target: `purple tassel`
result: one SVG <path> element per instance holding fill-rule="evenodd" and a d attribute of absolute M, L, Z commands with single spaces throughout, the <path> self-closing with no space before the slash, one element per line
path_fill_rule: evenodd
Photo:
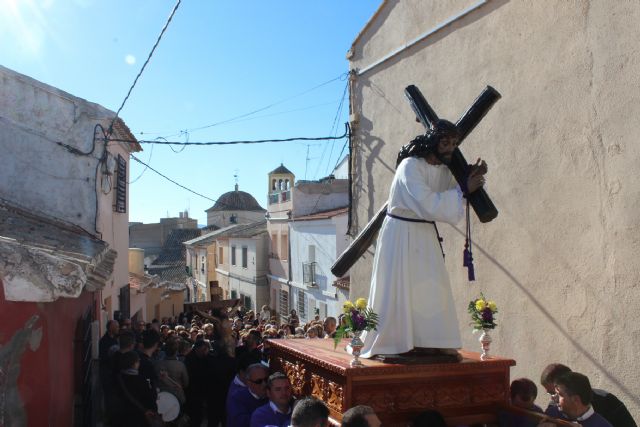
<path fill-rule="evenodd" d="M 472 262 L 467 266 L 468 268 L 468 280 L 471 281 L 475 281 L 475 273 L 473 264 Z"/>
<path fill-rule="evenodd" d="M 470 263 L 471 262 L 472 262 L 470 253 L 469 252 L 466 245 L 465 244 L 465 248 L 463 252 L 463 267 L 468 267 Z"/>

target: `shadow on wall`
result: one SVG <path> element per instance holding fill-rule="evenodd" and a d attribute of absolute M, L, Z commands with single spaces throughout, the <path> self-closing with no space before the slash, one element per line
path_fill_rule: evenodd
<path fill-rule="evenodd" d="M 640 397 L 634 395 L 632 391 L 630 390 L 615 377 L 608 372 L 607 368 L 599 362 L 556 320 L 552 313 L 548 311 L 526 287 L 523 283 L 519 280 L 504 266 L 495 258 L 488 253 L 484 248 L 474 241 L 475 250 L 479 251 L 493 264 L 508 277 L 511 281 L 549 321 L 562 336 L 578 351 L 626 395 L 631 400 L 637 405 L 640 405 Z M 452 226 L 461 236 L 465 236 L 465 232 L 457 227 Z"/>
<path fill-rule="evenodd" d="M 375 168 L 384 167 L 393 175 L 395 172 L 395 168 L 384 162 L 380 156 L 380 152 L 385 144 L 384 140 L 371 134 L 373 126 L 372 122 L 366 118 L 362 117 L 358 126 L 358 133 L 361 142 L 358 146 L 363 152 L 362 156 L 357 156 L 358 161 L 362 163 L 362 158 L 366 157 L 364 167 L 359 164 L 357 170 L 364 170 L 368 171 L 367 178 L 366 191 L 362 181 L 362 174 L 359 175 L 356 184 L 361 190 L 359 194 L 366 192 L 368 200 L 368 218 L 373 218 L 374 214 L 387 199 L 379 201 L 380 206 L 374 206 L 374 200 L 375 186 L 374 177 L 372 173 L 375 163 Z M 361 227 L 357 223 L 357 229 L 362 229 L 365 224 Z M 369 151 L 368 155 L 364 155 L 365 150 Z M 360 205 L 361 200 L 357 201 Z"/>

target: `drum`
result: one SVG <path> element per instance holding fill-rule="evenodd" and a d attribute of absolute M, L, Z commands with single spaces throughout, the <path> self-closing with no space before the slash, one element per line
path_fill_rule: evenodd
<path fill-rule="evenodd" d="M 175 420 L 179 416 L 180 412 L 180 405 L 178 399 L 171 393 L 166 391 L 162 391 L 158 393 L 157 401 L 158 413 L 162 416 L 162 420 L 167 422 Z"/>

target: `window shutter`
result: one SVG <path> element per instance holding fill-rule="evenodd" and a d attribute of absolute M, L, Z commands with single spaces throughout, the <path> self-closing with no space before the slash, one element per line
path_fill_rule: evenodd
<path fill-rule="evenodd" d="M 116 192 L 115 197 L 116 198 L 115 205 L 115 211 L 119 213 L 126 213 L 126 203 L 127 197 L 126 193 L 127 189 L 127 163 L 125 159 L 120 155 L 118 155 L 117 162 Z"/>

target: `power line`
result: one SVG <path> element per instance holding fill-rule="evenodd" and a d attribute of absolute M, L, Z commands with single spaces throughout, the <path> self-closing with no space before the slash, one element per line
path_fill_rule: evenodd
<path fill-rule="evenodd" d="M 153 168 L 149 165 L 142 161 L 132 154 L 131 153 L 131 158 L 137 162 L 143 165 L 150 170 L 176 185 L 194 194 L 206 199 L 215 203 L 216 200 L 208 197 L 197 192 L 181 184 L 170 178 Z"/>
<path fill-rule="evenodd" d="M 215 199 L 213 199 L 187 187 L 170 178 L 152 167 L 146 163 L 136 157 L 135 155 L 131 154 L 131 158 L 142 165 L 145 166 L 145 170 L 149 169 L 170 182 L 192 193 L 212 202 L 220 207 L 226 207 L 233 208 L 228 204 Z"/>
<path fill-rule="evenodd" d="M 243 120 L 236 120 L 231 124 L 235 124 L 258 119 L 265 118 L 296 112 L 308 110 L 321 107 L 338 103 L 341 102 L 337 99 L 329 102 L 320 103 L 308 106 L 292 109 L 256 116 L 244 118 Z M 155 135 L 164 134 L 168 131 L 162 132 L 142 132 L 142 131 L 138 133 L 141 135 Z M 182 135 L 182 131 L 181 133 L 170 135 L 171 136 L 178 136 Z"/>
<path fill-rule="evenodd" d="M 260 108 L 254 110 L 234 117 L 210 124 L 181 131 L 176 134 L 168 135 L 167 138 L 181 135 L 185 132 L 193 132 L 201 130 L 236 121 L 239 119 L 247 117 L 270 108 L 306 94 L 337 80 L 340 80 L 348 76 L 348 72 L 347 72 L 313 87 L 299 93 L 277 101 Z"/>
<path fill-rule="evenodd" d="M 110 135 L 112 132 L 113 126 L 130 95 L 150 60 L 161 39 L 169 25 L 182 0 L 177 0 L 177 2 L 174 7 L 172 11 L 160 33 L 147 58 L 133 82 L 120 106 L 117 111 L 110 125 L 110 126 L 108 131 Z"/>
<path fill-rule="evenodd" d="M 229 141 L 190 142 L 167 141 L 151 140 L 134 140 L 113 138 L 108 140 L 115 142 L 135 143 L 136 142 L 143 144 L 175 145 L 180 146 L 200 146 L 223 145 L 250 144 L 257 144 L 275 142 L 311 141 L 336 140 L 342 139 L 348 137 L 349 133 L 349 129 L 348 124 L 345 124 L 345 131 L 343 135 L 339 136 L 315 137 L 296 137 L 280 139 L 247 140 Z"/>
<path fill-rule="evenodd" d="M 335 135 L 338 130 L 338 122 L 339 118 L 342 113 L 344 103 L 346 96 L 349 83 L 348 79 L 343 92 L 342 97 L 334 118 L 329 135 Z M 332 142 L 327 162 L 327 166 L 325 171 L 325 175 L 328 173 L 328 169 L 330 165 L 332 155 L 335 141 Z M 317 177 L 320 168 L 322 164 L 322 159 L 326 150 L 326 145 L 322 157 L 318 165 L 315 176 Z"/>

